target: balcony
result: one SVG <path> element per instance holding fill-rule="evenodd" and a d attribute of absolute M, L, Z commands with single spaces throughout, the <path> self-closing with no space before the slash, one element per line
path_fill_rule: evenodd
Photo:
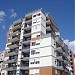
<path fill-rule="evenodd" d="M 21 28 L 21 26 L 22 20 L 20 19 L 16 21 L 12 24 L 14 24 L 12 28 L 14 30 Z"/>
<path fill-rule="evenodd" d="M 56 59 L 60 61 L 64 61 L 63 60 L 62 56 L 57 56 Z"/>
<path fill-rule="evenodd" d="M 17 37 L 10 39 L 9 42 L 12 42 L 19 41 L 19 37 Z"/>
<path fill-rule="evenodd" d="M 23 43 L 24 44 L 30 44 L 30 42 L 31 38 L 26 38 Z"/>
<path fill-rule="evenodd" d="M 6 71 L 10 71 L 17 70 L 17 67 L 8 67 L 7 66 Z"/>
<path fill-rule="evenodd" d="M 20 24 L 22 21 L 23 20 L 19 19 L 15 21 L 14 20 L 14 25 Z"/>
<path fill-rule="evenodd" d="M 8 51 L 8 55 L 10 56 L 19 54 L 18 53 L 18 50 L 14 50 L 16 51 Z"/>
<path fill-rule="evenodd" d="M 31 31 L 28 31 L 24 33 L 25 38 L 26 37 L 29 37 L 31 35 Z"/>
<path fill-rule="evenodd" d="M 15 30 L 22 28 L 21 27 L 21 25 L 14 25 L 12 29 Z"/>
<path fill-rule="evenodd" d="M 55 40 L 59 45 L 63 45 L 63 40 L 61 38 L 57 37 L 56 36 Z"/>
<path fill-rule="evenodd" d="M 29 60 L 27 61 L 22 61 L 20 66 L 22 70 L 23 69 L 28 69 L 29 67 Z"/>
<path fill-rule="evenodd" d="M 15 48 L 19 46 L 18 44 L 8 44 L 10 45 L 6 45 L 11 49 Z"/>
<path fill-rule="evenodd" d="M 29 59 L 28 55 L 27 57 L 22 57 L 21 60 L 26 61 L 30 60 Z"/>
<path fill-rule="evenodd" d="M 61 53 L 63 53 L 63 51 L 61 47 L 57 47 L 59 48 L 55 48 L 55 51 L 57 51 Z"/>
<path fill-rule="evenodd" d="M 11 33 L 10 32 L 10 36 L 13 36 L 21 34 L 20 33 L 20 31 L 16 31 Z"/>
<path fill-rule="evenodd" d="M 19 68 L 22 70 L 28 70 L 29 68 L 29 66 L 24 65 Z"/>
<path fill-rule="evenodd" d="M 12 63 L 17 62 L 17 58 L 12 59 L 10 60 L 11 59 L 7 60 L 7 63 Z"/>
<path fill-rule="evenodd" d="M 68 52 L 63 52 L 63 54 L 66 58 L 69 54 Z"/>
<path fill-rule="evenodd" d="M 30 50 L 30 46 L 28 46 L 24 48 L 23 47 L 22 52 L 29 52 Z"/>
<path fill-rule="evenodd" d="M 49 24 L 48 26 L 46 26 L 47 31 L 51 31 L 52 30 Z"/>
<path fill-rule="evenodd" d="M 47 24 L 51 24 L 50 19 L 46 21 Z"/>
<path fill-rule="evenodd" d="M 64 43 L 62 46 L 65 51 L 67 52 L 68 50 L 68 46 Z"/>
<path fill-rule="evenodd" d="M 30 24 L 32 23 L 32 19 L 27 19 L 29 20 L 25 20 L 25 23 Z"/>
<path fill-rule="evenodd" d="M 31 25 L 26 25 L 24 29 L 27 30 L 31 30 L 32 25 L 31 27 Z"/>
<path fill-rule="evenodd" d="M 63 66 L 57 66 L 57 69 L 62 70 L 64 70 Z"/>
<path fill-rule="evenodd" d="M 66 60 L 64 60 L 65 65 L 66 64 L 70 64 L 70 61 Z"/>

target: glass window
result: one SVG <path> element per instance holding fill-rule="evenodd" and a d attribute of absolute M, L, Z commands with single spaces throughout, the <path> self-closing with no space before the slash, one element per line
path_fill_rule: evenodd
<path fill-rule="evenodd" d="M 32 52 L 31 50 L 31 55 L 34 55 L 35 54 L 35 50 L 33 50 Z"/>
<path fill-rule="evenodd" d="M 33 15 L 33 17 L 36 17 L 36 15 Z"/>
<path fill-rule="evenodd" d="M 34 62 L 37 64 L 39 64 L 39 61 Z"/>
<path fill-rule="evenodd" d="M 32 64 L 34 64 L 34 62 L 29 63 Z"/>
<path fill-rule="evenodd" d="M 36 45 L 39 45 L 41 43 L 36 43 Z"/>
<path fill-rule="evenodd" d="M 35 46 L 35 42 L 32 42 L 32 46 Z"/>

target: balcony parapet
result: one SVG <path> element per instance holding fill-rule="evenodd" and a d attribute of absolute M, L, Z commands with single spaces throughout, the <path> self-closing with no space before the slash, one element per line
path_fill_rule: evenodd
<path fill-rule="evenodd" d="M 59 37 L 55 37 L 55 41 L 61 46 L 63 45 L 63 40 L 60 38 Z"/>

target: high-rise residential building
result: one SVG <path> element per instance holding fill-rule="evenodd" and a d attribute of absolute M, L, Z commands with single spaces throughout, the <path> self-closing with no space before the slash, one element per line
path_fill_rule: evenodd
<path fill-rule="evenodd" d="M 37 10 L 33 12 L 26 14 L 24 18 L 20 20 L 15 21 L 10 27 L 8 31 L 7 41 L 6 46 L 6 51 L 8 56 L 8 60 L 6 61 L 8 66 L 6 68 L 7 74 L 4 75 L 69 75 L 69 71 L 67 67 L 70 62 L 69 57 L 68 59 L 69 54 L 69 50 L 68 47 L 63 41 L 60 36 L 60 33 L 58 28 L 52 17 L 49 14 L 45 13 L 42 9 L 38 9 L 40 10 Z"/>
<path fill-rule="evenodd" d="M 1 71 L 1 75 L 7 75 L 7 70 L 6 70 L 8 66 L 7 59 L 8 61 L 9 57 L 5 49 L 3 52 L 4 57 L 3 55 L 3 59 Z"/>
<path fill-rule="evenodd" d="M 4 51 L 0 51 L 0 75 L 1 75 L 2 68 L 2 64 L 4 60 Z"/>

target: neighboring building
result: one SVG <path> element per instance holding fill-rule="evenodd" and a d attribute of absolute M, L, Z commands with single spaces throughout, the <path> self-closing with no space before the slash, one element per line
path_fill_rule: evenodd
<path fill-rule="evenodd" d="M 71 67 L 71 71 L 72 75 L 75 75 L 75 56 L 74 52 L 70 51 L 70 55 Z"/>
<path fill-rule="evenodd" d="M 42 9 L 40 9 L 38 10 L 33 12 L 26 15 L 24 16 L 26 17 L 21 20 L 18 20 L 13 23 L 10 27 L 8 33 L 6 47 L 7 55 L 9 56 L 9 60 L 7 60 L 8 66 L 6 69 L 7 70 L 7 74 L 4 75 L 69 75 L 69 69 L 68 71 L 67 67 L 70 62 L 69 57 L 68 59 L 69 54 L 69 50 L 68 47 L 63 41 L 60 37 L 60 34 L 59 29 L 58 29 L 56 24 L 52 18 L 49 14 L 44 13 Z"/>
<path fill-rule="evenodd" d="M 74 75 L 75 75 L 75 54 L 74 56 Z"/>
<path fill-rule="evenodd" d="M 4 60 L 4 51 L 0 51 L 0 75 L 1 75 L 2 65 L 2 64 Z"/>

